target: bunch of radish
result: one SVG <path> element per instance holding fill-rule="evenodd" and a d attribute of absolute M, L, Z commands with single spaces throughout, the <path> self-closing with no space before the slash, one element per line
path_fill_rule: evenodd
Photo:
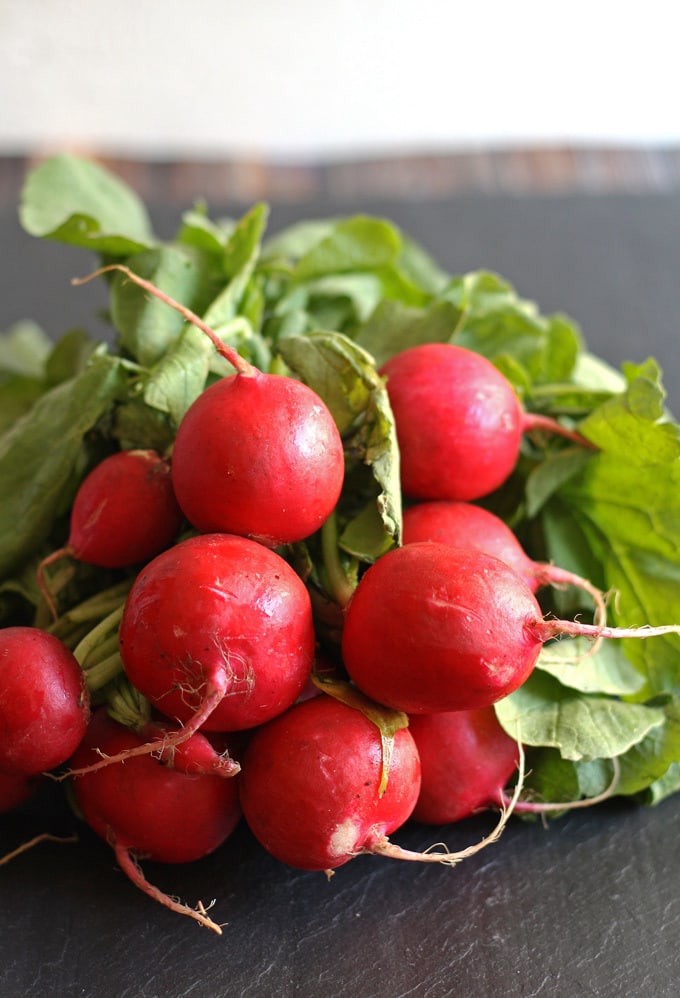
<path fill-rule="evenodd" d="M 493 706 L 528 680 L 544 643 L 562 635 L 598 638 L 648 637 L 680 628 L 615 629 L 606 625 L 604 595 L 585 578 L 529 559 L 506 524 L 476 503 L 504 484 L 516 465 L 521 434 L 538 431 L 563 434 L 576 446 L 591 449 L 590 442 L 561 424 L 525 414 L 509 382 L 482 356 L 452 345 L 429 344 L 399 353 L 381 369 L 394 415 L 402 461 L 402 491 L 407 502 L 403 540 L 361 572 L 339 612 L 341 638 L 330 650 L 320 639 L 312 588 L 289 554 L 293 545 L 318 533 L 333 514 L 344 486 L 344 442 L 328 407 L 316 393 L 294 377 L 262 372 L 221 341 L 195 314 L 128 269 L 112 265 L 203 331 L 235 370 L 205 389 L 180 421 L 171 454 L 125 450 L 104 458 L 83 482 L 72 504 L 69 542 L 42 561 L 38 576 L 47 606 L 57 614 L 44 569 L 62 559 L 135 570 L 130 586 L 96 628 L 71 649 L 47 628 L 17 627 L 0 631 L 0 810 L 16 807 L 44 772 L 69 781 L 79 814 L 112 847 L 123 870 L 150 897 L 220 933 L 202 904 L 194 908 L 170 898 L 144 878 L 139 859 L 183 864 L 206 855 L 225 843 L 242 816 L 262 846 L 284 863 L 303 869 L 331 872 L 361 853 L 453 865 L 497 838 L 512 810 L 533 807 L 521 801 L 522 733 L 513 739 L 499 726 Z M 407 852 L 389 839 L 411 818 L 430 824 L 449 824 L 485 807 L 500 808 L 500 821 L 488 838 L 462 852 Z M 545 618 L 534 592 L 546 585 L 582 587 L 595 606 L 593 623 Z M 330 654 L 330 677 L 319 664 Z M 520 770 L 514 793 L 506 788 Z"/>

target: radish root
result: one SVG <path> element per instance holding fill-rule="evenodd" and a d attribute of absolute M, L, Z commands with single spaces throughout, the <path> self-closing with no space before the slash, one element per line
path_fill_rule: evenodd
<path fill-rule="evenodd" d="M 613 768 L 613 776 L 608 786 L 600 794 L 587 798 L 564 802 L 553 802 L 522 800 L 518 800 L 514 807 L 515 813 L 534 813 L 544 815 L 551 813 L 556 813 L 591 807 L 604 802 L 612 797 L 616 792 L 620 781 L 621 769 L 619 759 L 614 757 L 610 760 Z M 502 791 L 501 801 L 505 807 L 509 804 L 509 800 Z"/>
<path fill-rule="evenodd" d="M 553 638 L 564 636 L 576 637 L 581 636 L 597 639 L 605 638 L 618 639 L 639 638 L 641 639 L 669 634 L 680 634 L 680 625 L 667 625 L 655 626 L 646 624 L 638 627 L 614 627 L 595 623 L 587 624 L 577 621 L 573 621 L 543 618 L 534 622 L 533 626 L 543 643 Z"/>
<path fill-rule="evenodd" d="M 222 935 L 222 928 L 208 916 L 205 906 L 200 901 L 195 909 L 168 895 L 147 880 L 137 860 L 129 848 L 123 845 L 114 838 L 111 844 L 120 867 L 133 884 L 154 900 L 176 913 L 190 917 L 201 925 L 210 929 L 218 935 Z"/>
<path fill-rule="evenodd" d="M 38 835 L 17 847 L 13 850 L 0 857 L 0 866 L 5 865 L 15 858 L 39 844 L 47 841 L 61 843 L 74 843 L 78 841 L 77 835 L 61 836 L 46 832 Z"/>
<path fill-rule="evenodd" d="M 367 846 L 363 851 L 370 854 L 375 854 L 399 860 L 432 863 L 453 867 L 498 841 L 518 803 L 524 783 L 525 771 L 525 757 L 523 748 L 518 737 L 518 778 L 513 793 L 508 801 L 502 800 L 500 817 L 494 829 L 479 842 L 460 851 L 450 852 L 444 844 L 435 844 L 422 853 L 405 849 L 391 842 L 385 837 Z"/>
<path fill-rule="evenodd" d="M 113 755 L 107 755 L 100 753 L 102 757 L 99 761 L 87 766 L 69 770 L 55 779 L 60 781 L 70 777 L 79 777 L 93 773 L 114 763 L 123 763 L 130 758 L 147 755 L 154 755 L 159 758 L 167 760 L 172 750 L 196 733 L 215 710 L 228 691 L 227 678 L 223 672 L 218 670 L 216 678 L 207 684 L 207 689 L 202 703 L 189 721 L 174 734 L 151 740 L 135 747 L 126 749 Z M 228 777 L 235 776 L 240 770 L 239 762 L 224 757 L 224 765 L 215 771 L 221 776 Z"/>

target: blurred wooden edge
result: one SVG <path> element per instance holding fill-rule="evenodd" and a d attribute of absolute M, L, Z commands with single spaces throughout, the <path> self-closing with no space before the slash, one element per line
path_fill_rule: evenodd
<path fill-rule="evenodd" d="M 111 156 L 80 148 L 66 150 L 98 160 L 125 180 L 149 203 L 190 205 L 199 198 L 211 204 L 247 204 L 255 201 L 302 202 L 322 197 L 353 203 L 367 197 L 411 200 L 434 199 L 471 194 L 544 195 L 667 192 L 680 190 L 680 148 L 559 147 L 469 151 L 446 154 L 399 154 L 342 161 L 283 163 L 254 159 L 175 161 L 153 161 Z M 44 155 L 0 157 L 0 208 L 16 206 L 27 169 L 55 150 L 45 150 Z"/>

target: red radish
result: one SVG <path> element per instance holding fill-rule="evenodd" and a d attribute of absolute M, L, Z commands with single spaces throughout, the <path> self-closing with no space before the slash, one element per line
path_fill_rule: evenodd
<path fill-rule="evenodd" d="M 444 499 L 473 500 L 489 494 L 505 482 L 516 466 L 522 433 L 534 429 L 546 429 L 588 446 L 593 446 L 581 436 L 549 418 L 525 413 L 512 385 L 488 359 L 466 348 L 451 344 L 431 343 L 409 348 L 393 356 L 381 367 L 380 372 L 386 379 L 387 392 L 394 415 L 401 458 L 401 480 L 404 493 L 414 499 Z"/>
<path fill-rule="evenodd" d="M 178 311 L 188 321 L 205 333 L 238 373 L 220 379 L 200 395 L 182 418 L 173 448 L 172 470 L 174 489 L 183 512 L 191 524 L 200 532 L 225 532 L 248 536 L 272 547 L 301 540 L 318 530 L 337 504 L 344 477 L 344 455 L 342 441 L 330 411 L 318 395 L 299 380 L 261 372 L 226 344 L 195 314 L 122 265 L 110 265 L 76 283 L 113 269 L 121 271 L 131 280 Z"/>
<path fill-rule="evenodd" d="M 119 631 L 119 650 L 128 680 L 164 715 L 183 724 L 172 737 L 154 738 L 134 748 L 134 754 L 168 749 L 180 743 L 200 728 L 213 731 L 239 731 L 257 726 L 283 712 L 298 698 L 308 681 L 314 658 L 315 639 L 310 598 L 304 583 L 283 558 L 275 552 L 247 538 L 224 534 L 207 534 L 186 539 L 156 557 L 140 573 L 127 596 Z M 121 760 L 116 756 L 100 761 L 101 767 Z"/>
<path fill-rule="evenodd" d="M 74 779 L 72 786 L 77 803 L 87 824 L 112 846 L 121 867 L 134 884 L 150 896 L 172 910 L 189 916 L 220 934 L 222 929 L 206 915 L 202 905 L 196 910 L 170 898 L 146 880 L 136 860 L 141 857 L 165 863 L 189 863 L 210 854 L 230 836 L 241 818 L 237 781 L 223 779 L 216 775 L 171 767 L 161 760 L 145 755 Z M 104 707 L 94 713 L 84 740 L 71 760 L 75 769 L 85 769 L 103 753 L 112 756 L 142 745 L 143 737 L 111 719 Z M 183 747 L 183 760 L 191 756 L 196 738 L 201 743 L 205 741 L 202 735 L 194 735 Z M 198 756 L 205 757 L 205 744 L 199 744 Z"/>
<path fill-rule="evenodd" d="M 368 697 L 409 714 L 474 709 L 491 705 L 517 689 L 531 674 L 544 642 L 561 635 L 613 638 L 643 638 L 666 633 L 680 633 L 680 626 L 621 628 L 544 618 L 537 600 L 524 580 L 504 562 L 481 551 L 421 541 L 388 552 L 366 570 L 359 583 L 345 612 L 342 645 L 344 663 L 351 679 Z"/>
<path fill-rule="evenodd" d="M 13 810 L 26 801 L 36 791 L 36 778 L 22 774 L 4 772 L 0 771 L 0 815 Z"/>
<path fill-rule="evenodd" d="M 173 736 L 176 732 L 176 727 L 164 721 L 152 721 L 135 730 L 144 742 L 153 740 L 158 742 L 159 748 L 154 754 L 157 759 L 174 770 L 190 775 L 214 775 L 231 778 L 240 772 L 240 765 L 232 759 L 226 739 L 218 739 L 223 743 L 217 747 L 218 736 L 209 736 L 198 731 L 188 739 L 178 744 L 172 744 Z"/>
<path fill-rule="evenodd" d="M 510 566 L 522 577 L 533 592 L 545 585 L 561 586 L 574 585 L 587 591 L 595 602 L 598 622 L 604 623 L 606 616 L 603 593 L 587 579 L 551 564 L 533 561 L 525 552 L 514 533 L 498 516 L 483 508 L 467 502 L 438 500 L 414 504 L 403 512 L 403 544 L 425 541 L 441 542 L 455 546 L 476 548 L 498 558 Z"/>
<path fill-rule="evenodd" d="M 220 690 L 220 702 L 201 725 L 207 730 L 232 731 L 254 727 L 280 714 L 296 700 L 308 680 L 314 658 L 315 639 L 309 594 L 303 582 L 280 555 L 249 539 L 233 535 L 209 534 L 187 539 L 158 556 L 140 572 L 127 598 L 120 628 L 120 652 L 128 679 L 165 715 L 187 723 L 204 704 L 210 690 Z"/>
<path fill-rule="evenodd" d="M 71 651 L 56 637 L 41 629 L 25 626 L 0 629 L 0 770 L 15 774 L 32 775 L 55 768 L 65 762 L 76 748 L 85 732 L 90 714 L 89 695 L 83 671 Z"/>
<path fill-rule="evenodd" d="M 409 818 L 420 787 L 420 765 L 415 745 L 407 728 L 396 731 L 385 793 L 379 794 L 382 769 L 382 743 L 379 728 L 359 711 L 323 694 L 299 704 L 255 732 L 244 754 L 240 779 L 241 801 L 246 821 L 258 840 L 274 857 L 291 866 L 311 870 L 333 870 L 362 852 L 370 852 Z"/>
<path fill-rule="evenodd" d="M 43 560 L 38 571 L 42 589 L 44 593 L 43 568 L 64 556 L 70 556 L 80 561 L 106 568 L 122 568 L 147 561 L 172 543 L 178 533 L 183 517 L 174 495 L 169 462 L 154 451 L 141 449 L 117 452 L 104 459 L 85 477 L 76 494 L 71 511 L 69 538 L 66 545 Z"/>
<path fill-rule="evenodd" d="M 341 438 L 327 408 L 310 388 L 289 377 L 257 373 L 251 376 L 236 374 L 222 379 L 203 392 L 186 413 L 179 427 L 173 450 L 173 483 L 178 500 L 188 520 L 201 532 L 224 531 L 249 536 L 272 547 L 301 540 L 319 529 L 335 507 L 343 484 L 344 460 Z"/>
<path fill-rule="evenodd" d="M 436 825 L 453 823 L 492 805 L 499 806 L 505 802 L 504 788 L 519 764 L 517 742 L 508 736 L 498 721 L 493 706 L 479 709 L 410 716 L 409 727 L 421 758 L 422 776 L 421 789 L 412 817 L 419 822 Z"/>

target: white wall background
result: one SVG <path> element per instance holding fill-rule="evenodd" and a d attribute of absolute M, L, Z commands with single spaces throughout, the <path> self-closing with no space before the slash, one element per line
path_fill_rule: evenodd
<path fill-rule="evenodd" d="M 672 0 L 627 4 L 605 0 L 572 0 L 557 7 L 548 0 L 466 0 L 157 0 L 0 0 L 0 154 L 40 153 L 66 147 L 137 156 L 258 157 L 287 160 L 414 151 L 432 152 L 518 144 L 675 144 L 680 142 L 676 38 Z"/>

